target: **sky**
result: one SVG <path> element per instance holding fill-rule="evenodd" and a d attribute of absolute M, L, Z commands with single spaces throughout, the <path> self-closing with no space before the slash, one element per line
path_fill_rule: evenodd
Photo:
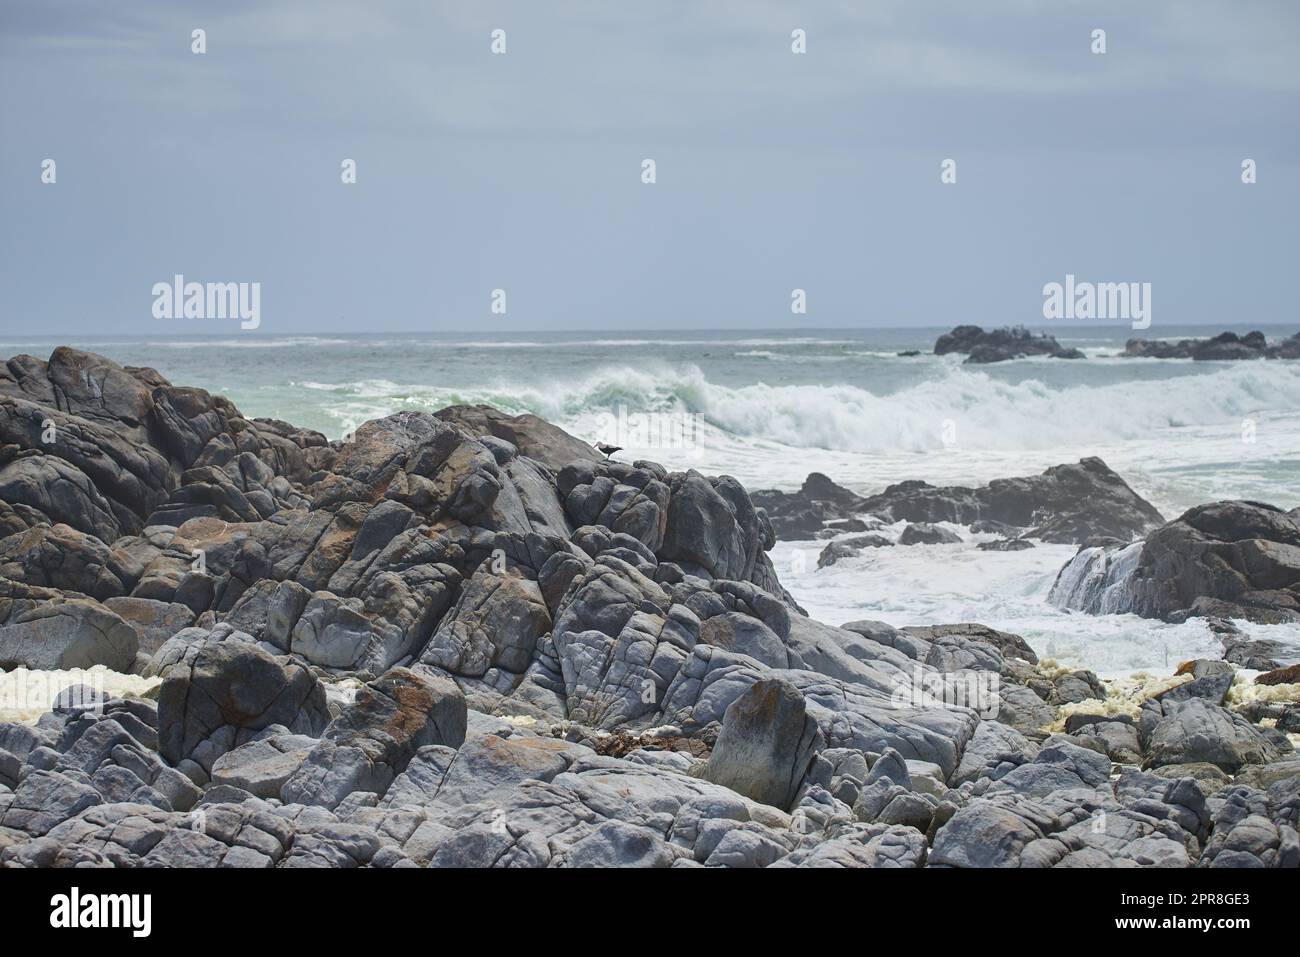
<path fill-rule="evenodd" d="M 0 0 L 0 334 L 223 334 L 238 330 L 232 319 L 156 319 L 153 285 L 171 280 L 260 283 L 260 335 L 384 331 L 849 327 L 1043 324 L 1043 286 L 1071 275 L 1093 282 L 1151 282 L 1152 325 L 1300 323 L 1295 283 L 1300 212 L 1300 5 L 1290 0 L 1042 0 L 785 0 L 657 0 L 650 2 L 211 0 Z M 792 290 L 805 289 L 807 313 L 791 313 Z M 1257 182 L 1242 184 L 1242 160 L 1255 160 Z M 805 31 L 806 54 L 791 51 L 793 30 Z M 955 161 L 956 183 L 941 182 L 941 163 Z M 192 52 L 194 29 L 205 30 L 206 53 Z M 505 290 L 505 315 L 491 311 L 495 289 Z M 356 161 L 356 183 L 341 182 L 346 159 Z M 656 182 L 643 183 L 643 160 L 654 159 Z M 1105 29 L 1106 53 L 1093 53 L 1095 29 Z M 55 160 L 55 183 L 42 182 L 44 160 Z M 505 53 L 492 52 L 494 30 L 504 31 Z"/>

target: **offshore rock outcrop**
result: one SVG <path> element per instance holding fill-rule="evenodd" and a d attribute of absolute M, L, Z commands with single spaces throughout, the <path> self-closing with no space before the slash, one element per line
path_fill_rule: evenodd
<path fill-rule="evenodd" d="M 1014 539 L 1035 538 L 1054 543 L 1079 544 L 1098 537 L 1130 541 L 1165 523 L 1163 517 L 1099 458 L 1089 457 L 1077 463 L 1049 467 L 1041 475 L 994 480 L 982 487 L 936 487 L 922 481 L 905 481 L 870 496 L 861 496 L 838 485 L 820 473 L 810 474 L 799 492 L 759 491 L 752 494 L 752 500 L 764 508 L 771 526 L 781 540 L 804 539 L 850 531 L 867 531 L 864 517 L 877 523 L 901 521 L 925 524 L 948 522 L 971 527 L 972 532 L 994 531 Z M 915 541 L 926 537 L 918 531 Z"/>
<path fill-rule="evenodd" d="M 1129 339 L 1121 357 L 1156 358 L 1177 358 L 1207 361 L 1265 359 L 1300 359 L 1300 332 L 1271 346 L 1262 332 L 1253 331 L 1241 336 L 1228 330 L 1212 338 L 1171 340 Z"/>
<path fill-rule="evenodd" d="M 246 419 L 229 401 L 90 354 L 59 348 L 48 361 L 15 356 L 0 382 L 0 668 L 103 666 L 151 677 L 154 698 L 65 693 L 33 723 L 0 723 L 0 866 L 665 866 L 1296 865 L 1300 770 L 1285 734 L 1230 709 L 1218 684 L 1163 701 L 1137 724 L 1107 714 L 1095 675 L 1042 668 L 1021 638 L 971 624 L 899 630 L 875 621 L 834 628 L 804 616 L 781 586 L 767 553 L 777 537 L 764 511 L 735 479 L 600 459 L 546 425 L 480 410 L 398 414 L 363 425 L 343 444 L 276 421 Z M 925 512 L 942 498 L 912 486 L 890 496 L 891 505 Z M 1224 780 L 1210 797 L 1195 773 L 1165 774 L 1211 761 Z M 1095 720 L 1060 734 L 1065 709 L 1093 703 Z M 1124 522 L 1146 522 L 1142 508 L 1112 487 Z M 1100 469 L 1082 465 L 1090 489 L 1110 484 Z"/>
<path fill-rule="evenodd" d="M 1067 359 L 1082 359 L 1085 355 L 1077 349 L 1061 347 L 1054 337 L 1045 334 L 1035 335 L 1021 326 L 986 331 L 976 325 L 960 325 L 937 339 L 933 351 L 936 356 L 954 353 L 967 355 L 966 364 L 985 364 L 1032 356 L 1043 356 Z"/>

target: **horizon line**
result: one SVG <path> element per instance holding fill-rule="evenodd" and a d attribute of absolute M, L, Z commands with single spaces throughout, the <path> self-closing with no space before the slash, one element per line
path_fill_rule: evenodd
<path fill-rule="evenodd" d="M 1134 330 L 1125 323 L 1074 324 L 1063 326 L 1048 321 L 1042 324 L 1024 322 L 995 324 L 968 321 L 938 325 L 732 326 L 632 327 L 615 330 L 595 327 L 515 327 L 492 330 L 473 328 L 363 330 L 297 330 L 267 331 L 263 328 L 252 330 L 235 328 L 222 332 L 198 333 L 141 332 L 121 333 L 93 332 L 46 332 L 14 337 L 39 341 L 58 339 L 133 339 L 168 338 L 174 339 L 312 337 L 348 336 L 353 337 L 459 335 L 489 336 L 505 334 L 586 333 L 618 338 L 639 334 L 681 333 L 686 334 L 755 332 L 764 333 L 950 330 L 961 325 L 977 325 L 991 329 L 1024 327 L 1037 331 L 1049 331 L 1057 335 L 1074 330 L 1112 330 L 1117 333 L 1146 332 L 1149 336 L 1156 329 Z M 1298 319 L 1292 320 L 1253 321 L 1189 321 L 1164 325 L 1171 327 L 1246 328 L 1289 327 L 1300 324 Z"/>

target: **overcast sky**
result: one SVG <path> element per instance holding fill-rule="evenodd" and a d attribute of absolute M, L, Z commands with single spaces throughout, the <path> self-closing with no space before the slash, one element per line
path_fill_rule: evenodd
<path fill-rule="evenodd" d="M 232 323 L 164 321 L 151 316 L 152 286 L 181 272 L 187 280 L 261 282 L 261 334 L 452 329 L 649 328 L 1042 324 L 1042 285 L 1065 278 L 1152 282 L 1153 324 L 1297 322 L 1297 224 L 1300 220 L 1300 5 L 1292 0 L 1111 1 L 921 0 L 518 2 L 410 0 L 245 2 L 0 0 L 0 329 L 6 334 L 225 333 Z M 790 315 L 793 288 L 807 289 L 808 316 Z M 493 288 L 507 290 L 508 315 L 488 311 Z M 1258 162 L 1258 183 L 1241 184 L 1242 159 Z M 957 184 L 939 182 L 943 159 L 957 160 Z M 1090 52 L 1092 29 L 1106 29 L 1106 55 Z M 343 159 L 357 161 L 357 184 L 340 182 Z M 790 52 L 794 28 L 807 31 L 807 54 Z M 57 161 L 57 183 L 41 183 L 41 162 Z M 640 182 L 644 158 L 656 160 L 657 183 Z M 207 53 L 191 53 L 193 29 L 206 30 Z M 505 30 L 507 53 L 491 53 L 492 30 Z"/>

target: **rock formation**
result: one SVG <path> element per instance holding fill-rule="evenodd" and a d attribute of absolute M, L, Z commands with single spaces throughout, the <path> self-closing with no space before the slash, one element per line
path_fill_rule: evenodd
<path fill-rule="evenodd" d="M 1252 331 L 1243 336 L 1229 331 L 1210 338 L 1199 339 L 1161 340 L 1129 339 L 1121 357 L 1161 358 L 1181 358 L 1201 361 L 1273 358 L 1290 359 L 1300 358 L 1300 332 L 1271 346 L 1262 332 Z"/>
<path fill-rule="evenodd" d="M 954 353 L 967 355 L 966 364 L 985 364 L 1032 356 L 1043 356 L 1067 359 L 1082 359 L 1085 355 L 1077 349 L 1061 347 L 1054 337 L 1045 334 L 1035 336 L 1022 326 L 987 331 L 976 325 L 960 325 L 937 339 L 933 350 L 935 355 Z"/>
<path fill-rule="evenodd" d="M 899 630 L 875 621 L 832 627 L 806 617 L 783 589 L 768 556 L 777 534 L 763 508 L 732 478 L 601 459 L 547 424 L 481 409 L 399 413 L 364 425 L 342 444 L 277 421 L 246 419 L 229 401 L 87 353 L 58 348 L 47 363 L 25 355 L 8 360 L 0 387 L 0 668 L 102 666 L 147 676 L 155 689 L 142 697 L 65 692 L 35 723 L 0 723 L 0 866 L 386 867 L 535 866 L 1297 866 L 1300 770 L 1286 733 L 1226 703 L 1223 677 L 1206 668 L 1133 717 L 1110 714 L 1092 673 L 1042 667 L 1022 638 L 970 623 Z M 1139 535 L 1160 518 L 1096 459 L 972 491 L 904 483 L 864 502 L 893 521 L 1001 521 L 1054 540 Z M 1288 591 L 1285 516 L 1184 521 L 1205 540 L 1185 553 L 1194 568 L 1226 548 L 1251 593 Z M 806 501 L 857 511 L 858 498 L 817 482 Z M 1228 526 L 1273 545 L 1228 547 Z"/>

